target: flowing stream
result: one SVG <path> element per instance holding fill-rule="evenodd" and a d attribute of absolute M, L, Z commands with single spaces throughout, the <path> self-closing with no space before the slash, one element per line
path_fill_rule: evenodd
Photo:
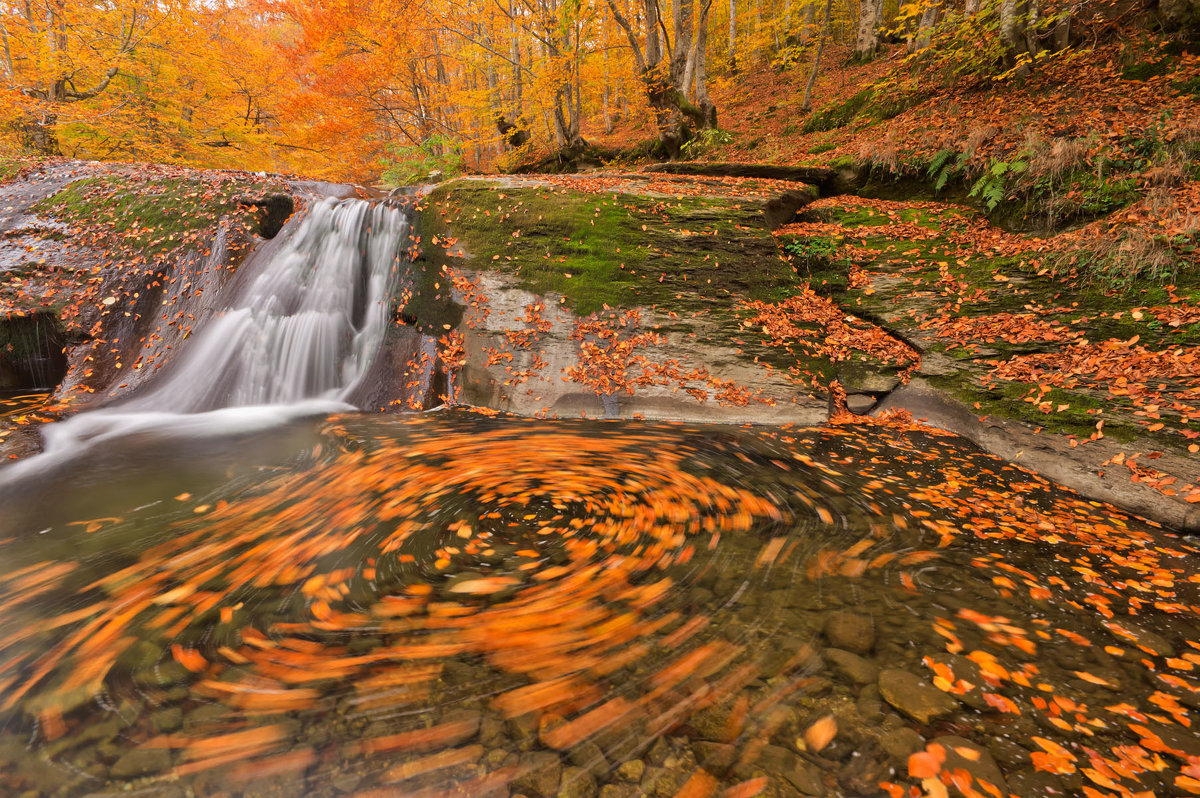
<path fill-rule="evenodd" d="M 205 317 L 200 308 L 179 307 L 180 315 L 199 315 L 192 333 L 159 374 L 128 398 L 43 429 L 46 453 L 0 474 L 0 485 L 67 461 L 95 444 L 150 431 L 174 437 L 253 431 L 288 419 L 355 409 L 350 401 L 379 349 L 389 321 L 389 307 L 403 264 L 401 250 L 410 225 L 399 209 L 364 201 L 323 199 L 288 224 L 263 252 L 252 254 L 223 292 L 215 313 Z"/>
<path fill-rule="evenodd" d="M 352 403 L 384 338 L 408 224 L 401 212 L 368 203 L 323 201 L 243 266 L 172 359 L 128 399 L 47 429 L 48 453 L 0 469 L 0 795 L 28 796 L 503 796 L 554 798 L 709 796 L 1046 795 L 1187 794 L 1183 772 L 1200 764 L 1190 713 L 1200 707 L 1200 551 L 1193 542 L 1079 497 L 943 434 L 905 426 L 759 427 L 517 419 L 459 411 L 401 416 L 357 412 Z"/>

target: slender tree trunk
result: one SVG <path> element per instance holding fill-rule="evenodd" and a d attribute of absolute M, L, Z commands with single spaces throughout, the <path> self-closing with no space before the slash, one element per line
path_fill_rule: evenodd
<path fill-rule="evenodd" d="M 729 18 L 728 41 L 728 60 L 730 72 L 736 72 L 737 68 L 736 43 L 737 41 L 737 0 L 729 0 Z"/>
<path fill-rule="evenodd" d="M 1059 16 L 1055 23 L 1053 34 L 1053 46 L 1055 52 L 1060 52 L 1068 48 L 1070 44 L 1070 38 L 1071 24 L 1074 14 L 1078 9 L 1078 5 L 1073 5 Z"/>
<path fill-rule="evenodd" d="M 514 117 L 514 123 L 519 118 L 522 112 L 523 98 L 523 81 L 522 59 L 519 30 L 515 22 L 516 9 L 513 0 L 509 1 L 509 17 L 515 19 L 510 35 L 510 57 L 512 64 L 512 86 L 511 111 Z"/>
<path fill-rule="evenodd" d="M 832 4 L 832 0 L 826 0 L 820 32 L 818 44 L 809 78 L 807 82 L 802 102 L 802 112 L 808 112 L 811 108 L 811 97 L 829 30 L 830 17 Z"/>
<path fill-rule="evenodd" d="M 978 14 L 981 2 L 981 0 L 965 0 L 964 11 L 964 15 L 967 17 L 972 17 Z"/>

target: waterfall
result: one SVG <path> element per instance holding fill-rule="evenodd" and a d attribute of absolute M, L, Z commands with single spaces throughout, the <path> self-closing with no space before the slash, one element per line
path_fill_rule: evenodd
<path fill-rule="evenodd" d="M 298 223 L 264 263 L 246 264 L 253 268 L 232 285 L 235 295 L 229 305 L 192 337 L 159 381 L 120 407 L 123 411 L 165 409 L 178 413 L 195 413 L 223 408 L 262 405 L 288 405 L 312 399 L 346 400 L 369 365 L 388 322 L 388 306 L 399 265 L 400 246 L 408 228 L 404 215 L 397 209 L 356 200 L 320 202 Z"/>
<path fill-rule="evenodd" d="M 170 435 L 222 434 L 254 429 L 298 416 L 355 409 L 348 401 L 368 370 L 388 327 L 390 302 L 401 266 L 401 254 L 408 230 L 408 218 L 397 208 L 362 201 L 325 199 L 313 204 L 306 214 L 291 219 L 274 241 L 249 257 L 223 291 L 215 311 L 200 317 L 195 330 L 177 346 L 166 365 L 129 398 L 45 428 L 45 453 L 5 471 L 19 471 L 92 443 L 147 430 Z"/>

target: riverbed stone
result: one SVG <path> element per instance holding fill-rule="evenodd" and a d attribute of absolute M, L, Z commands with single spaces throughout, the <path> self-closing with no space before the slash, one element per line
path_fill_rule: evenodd
<path fill-rule="evenodd" d="M 737 762 L 738 750 L 734 745 L 707 741 L 699 741 L 692 744 L 692 748 L 698 762 L 705 770 L 714 775 L 722 776 Z"/>
<path fill-rule="evenodd" d="M 452 733 L 446 739 L 444 743 L 445 747 L 454 747 L 474 738 L 479 732 L 481 724 L 482 715 L 481 711 L 463 708 L 450 711 L 441 717 L 441 724 L 448 729 L 452 729 Z"/>
<path fill-rule="evenodd" d="M 178 707 L 169 707 L 154 712 L 150 717 L 151 724 L 155 731 L 159 733 L 167 733 L 175 731 L 182 727 L 183 719 L 183 711 Z"/>
<path fill-rule="evenodd" d="M 918 732 L 908 727 L 901 727 L 884 732 L 878 739 L 881 748 L 899 765 L 904 766 L 912 754 L 925 749 L 925 740 Z"/>
<path fill-rule="evenodd" d="M 617 769 L 617 776 L 622 780 L 636 783 L 641 781 L 646 769 L 645 764 L 641 759 L 627 761 L 621 764 Z"/>
<path fill-rule="evenodd" d="M 1135 624 L 1124 618 L 1115 621 L 1111 621 L 1105 624 L 1115 639 L 1121 644 L 1128 645 L 1131 641 L 1129 636 L 1133 638 L 1132 642 L 1157 656 L 1172 657 L 1176 656 L 1176 648 L 1162 636 L 1145 628 Z M 1120 632 L 1127 632 L 1129 637 Z"/>
<path fill-rule="evenodd" d="M 952 712 L 959 706 L 958 702 L 911 672 L 900 669 L 886 669 L 880 672 L 877 683 L 882 697 L 890 705 L 905 715 L 924 725 L 929 724 L 932 720 Z"/>
<path fill-rule="evenodd" d="M 1062 781 L 1057 775 L 1043 771 L 1030 768 L 1017 772 L 1007 779 L 1007 787 L 1010 794 L 1022 798 L 1051 798 L 1055 796 L 1063 796 L 1068 795 Z"/>
<path fill-rule="evenodd" d="M 129 751 L 120 757 L 110 768 L 110 777 L 115 779 L 126 780 L 159 773 L 167 769 L 171 766 L 170 752 L 164 748 L 140 748 Z"/>
<path fill-rule="evenodd" d="M 1008 788 L 1002 773 L 989 751 L 965 738 L 953 735 L 946 735 L 934 739 L 932 744 L 939 744 L 945 749 L 946 755 L 942 770 L 949 771 L 964 770 L 972 777 L 972 783 L 968 786 L 974 788 L 975 792 L 989 793 L 987 785 L 998 788 L 1001 794 L 1007 794 Z M 976 793 L 964 792 L 951 783 L 950 795 L 965 798 Z"/>
<path fill-rule="evenodd" d="M 622 783 L 620 784 L 609 784 L 604 786 L 600 789 L 599 798 L 636 798 L 642 794 L 640 789 L 635 785 Z"/>
<path fill-rule="evenodd" d="M 791 751 L 779 746 L 768 745 L 763 747 L 753 765 L 754 769 L 763 772 L 769 777 L 782 778 L 803 795 L 823 795 L 824 785 L 820 770 Z"/>
<path fill-rule="evenodd" d="M 573 765 L 587 769 L 598 779 L 603 777 L 609 772 L 609 764 L 603 752 L 595 742 L 588 740 L 573 747 L 568 753 L 568 761 Z"/>
<path fill-rule="evenodd" d="M 679 790 L 682 785 L 686 775 L 680 771 L 657 767 L 647 767 L 639 784 L 641 791 L 652 798 L 672 798 Z"/>
<path fill-rule="evenodd" d="M 830 612 L 824 623 L 823 632 L 831 647 L 862 655 L 869 653 L 875 645 L 875 624 L 871 616 L 845 610 Z"/>
<path fill-rule="evenodd" d="M 719 742 L 724 741 L 728 732 L 729 722 L 733 709 L 732 701 L 724 704 L 708 707 L 697 712 L 690 718 L 690 724 L 697 739 Z"/>
<path fill-rule="evenodd" d="M 598 789 L 595 777 L 585 768 L 571 766 L 564 769 L 562 775 L 557 798 L 595 798 L 598 794 Z"/>
<path fill-rule="evenodd" d="M 540 798 L 557 798 L 563 770 L 559 755 L 547 752 L 527 752 L 521 756 L 519 764 L 520 774 L 512 783 L 513 791 Z"/>
<path fill-rule="evenodd" d="M 190 672 L 179 663 L 172 660 L 168 660 L 157 665 L 141 669 L 133 673 L 133 681 L 140 686 L 147 687 L 169 687 L 187 682 L 191 676 Z"/>
<path fill-rule="evenodd" d="M 929 661 L 936 664 L 942 664 L 949 668 L 956 682 L 960 680 L 972 686 L 964 692 L 960 693 L 956 689 L 955 696 L 958 700 L 976 709 L 987 710 L 988 705 L 984 697 L 982 687 L 986 684 L 982 673 L 977 663 L 959 654 L 941 653 L 929 654 Z"/>
<path fill-rule="evenodd" d="M 859 685 L 873 683 L 877 680 L 879 669 L 874 663 L 856 654 L 846 650 L 835 648 L 829 648 L 824 651 L 824 658 L 830 662 L 835 672 L 842 676 L 847 680 Z"/>
<path fill-rule="evenodd" d="M 492 715 L 482 715 L 480 722 L 480 742 L 485 746 L 490 748 L 500 746 L 505 738 L 504 731 L 505 725 L 503 719 Z"/>

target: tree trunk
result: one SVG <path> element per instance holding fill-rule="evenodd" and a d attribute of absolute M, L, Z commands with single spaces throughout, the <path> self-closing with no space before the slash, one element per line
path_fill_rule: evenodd
<path fill-rule="evenodd" d="M 1194 31 L 1200 20 L 1200 2 L 1196 0 L 1158 0 L 1158 12 L 1163 21 L 1165 27 L 1169 30 L 1191 27 Z"/>
<path fill-rule="evenodd" d="M 826 0 L 819 37 L 818 46 L 815 54 L 813 66 L 804 92 L 801 109 L 806 113 L 811 109 L 811 98 L 812 92 L 820 65 L 822 55 L 828 34 L 831 10 L 833 0 Z"/>
<path fill-rule="evenodd" d="M 523 86 L 522 57 L 520 45 L 520 34 L 514 20 L 510 42 L 510 57 L 512 64 L 512 86 L 511 109 L 513 116 L 519 118 L 522 112 L 523 95 Z M 509 9 L 509 18 L 515 18 L 515 4 L 510 0 Z"/>
<path fill-rule="evenodd" d="M 1054 26 L 1053 35 L 1053 48 L 1055 52 L 1060 52 L 1068 48 L 1070 44 L 1071 22 L 1076 7 L 1062 13 L 1057 19 Z"/>
<path fill-rule="evenodd" d="M 17 132 L 21 145 L 26 149 L 39 155 L 52 156 L 61 154 L 56 133 L 57 114 L 42 114 L 34 113 L 17 124 Z"/>
<path fill-rule="evenodd" d="M 981 0 L 966 0 L 964 8 L 964 16 L 968 17 L 972 17 L 978 14 L 981 2 Z"/>
<path fill-rule="evenodd" d="M 815 18 L 816 8 L 815 3 L 810 0 L 805 6 L 802 18 L 800 41 L 805 42 L 812 38 L 813 29 L 815 25 Z"/>
<path fill-rule="evenodd" d="M 932 44 L 934 29 L 938 19 L 940 10 L 940 0 L 928 0 L 928 4 L 921 15 L 915 40 L 915 50 L 924 50 Z"/>
<path fill-rule="evenodd" d="M 1008 58 L 1012 58 L 1014 53 L 1021 47 L 1023 39 L 1022 10 L 1023 2 L 1019 0 L 1001 0 L 1000 7 L 1000 26 L 999 31 L 1001 41 L 1008 52 Z"/>
<path fill-rule="evenodd" d="M 1032 58 L 1036 58 L 1042 48 L 1038 38 L 1041 21 L 1040 14 L 1040 0 L 1026 0 L 1026 17 L 1024 27 L 1024 35 L 1026 51 Z"/>
<path fill-rule="evenodd" d="M 859 7 L 859 18 L 854 55 L 857 60 L 865 61 L 874 57 L 878 47 L 878 30 L 877 26 L 882 6 L 882 0 L 860 0 Z"/>
<path fill-rule="evenodd" d="M 703 116 L 701 127 L 705 129 L 712 129 L 717 127 L 717 113 L 716 108 L 709 96 L 707 88 L 707 56 L 708 22 L 709 15 L 712 5 L 712 0 L 704 0 L 702 5 L 699 19 L 695 49 L 695 92 L 696 104 Z"/>
<path fill-rule="evenodd" d="M 1035 33 L 1036 28 L 1029 23 L 1037 14 L 1037 0 L 1002 0 L 1000 7 L 1000 37 L 1005 49 L 1005 63 L 1010 67 L 1015 67 L 1017 76 L 1026 77 L 1031 73 L 1031 57 L 1038 53 L 1038 44 Z"/>
<path fill-rule="evenodd" d="M 728 61 L 730 72 L 737 72 L 736 42 L 737 40 L 737 0 L 729 0 L 729 19 L 728 42 Z"/>
<path fill-rule="evenodd" d="M 688 86 L 683 82 L 687 72 L 687 62 L 692 50 L 694 19 L 694 0 L 674 0 L 674 46 L 670 67 L 670 76 L 672 84 L 680 91 L 686 93 Z"/>

